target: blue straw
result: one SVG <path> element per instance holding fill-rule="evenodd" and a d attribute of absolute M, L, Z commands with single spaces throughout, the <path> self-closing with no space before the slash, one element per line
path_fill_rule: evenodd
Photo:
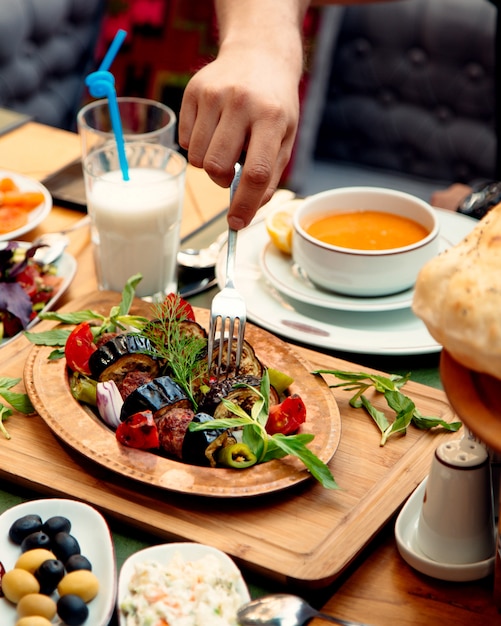
<path fill-rule="evenodd" d="M 119 30 L 101 64 L 99 70 L 90 74 L 86 77 L 85 82 L 91 95 L 96 98 L 107 98 L 112 127 L 115 138 L 120 166 L 124 182 L 130 180 L 129 175 L 129 171 L 125 151 L 122 126 L 116 93 L 114 76 L 106 69 L 102 69 L 110 66 L 126 36 L 126 31 Z"/>
<path fill-rule="evenodd" d="M 100 71 L 108 71 L 127 35 L 127 30 L 119 29 L 116 34 L 109 48 L 98 69 Z"/>

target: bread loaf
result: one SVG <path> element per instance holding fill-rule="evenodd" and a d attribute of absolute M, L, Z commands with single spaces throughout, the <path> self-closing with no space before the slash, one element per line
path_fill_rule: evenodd
<path fill-rule="evenodd" d="M 487 373 L 501 379 L 501 203 L 491 210 L 459 244 L 448 249 L 427 263 L 418 275 L 412 307 L 415 314 L 424 322 L 430 333 L 459 363 L 475 371 Z M 446 239 L 448 233 L 442 233 Z"/>

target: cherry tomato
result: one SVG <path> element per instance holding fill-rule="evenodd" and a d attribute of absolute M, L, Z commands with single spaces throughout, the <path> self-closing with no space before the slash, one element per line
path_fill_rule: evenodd
<path fill-rule="evenodd" d="M 89 360 L 90 356 L 97 348 L 95 344 L 89 322 L 83 322 L 76 326 L 67 339 L 65 346 L 65 355 L 68 367 L 72 370 L 83 374 L 90 375 Z"/>
<path fill-rule="evenodd" d="M 293 394 L 285 399 L 282 403 L 270 407 L 268 419 L 266 426 L 266 431 L 271 435 L 278 433 L 286 435 L 291 434 L 297 431 L 306 418 L 306 408 L 304 402 L 298 394 Z"/>
<path fill-rule="evenodd" d="M 38 290 L 39 284 L 40 274 L 38 270 L 35 266 L 27 265 L 22 271 L 17 274 L 15 278 L 17 283 L 19 283 L 23 289 L 31 299 L 35 296 Z"/>
<path fill-rule="evenodd" d="M 175 314 L 176 319 L 181 319 L 181 318 L 186 320 L 195 321 L 195 315 L 192 307 L 189 302 L 188 302 L 175 293 L 170 293 L 165 297 L 163 305 L 172 309 Z"/>
<path fill-rule="evenodd" d="M 146 410 L 134 414 L 130 416 L 117 427 L 116 434 L 116 439 L 121 444 L 129 447 L 146 450 L 160 447 L 158 430 L 153 418 L 151 410 Z"/>

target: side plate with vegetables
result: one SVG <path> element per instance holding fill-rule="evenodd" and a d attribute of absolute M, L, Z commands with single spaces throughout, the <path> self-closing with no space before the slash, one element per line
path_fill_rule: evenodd
<path fill-rule="evenodd" d="M 192 465 L 146 451 L 121 445 L 112 430 L 98 418 L 95 411 L 76 401 L 71 392 L 66 359 L 48 360 L 54 349 L 50 346 L 38 345 L 33 348 L 25 369 L 25 385 L 34 407 L 59 438 L 89 459 L 128 478 L 164 489 L 184 493 L 217 497 L 235 497 L 252 496 L 280 490 L 311 478 L 311 474 L 302 462 L 292 454 L 271 460 L 240 470 Z M 324 380 L 310 375 L 310 366 L 298 357 L 291 347 L 269 333 L 251 325 L 246 329 L 246 338 L 266 367 L 285 373 L 294 380 L 288 392 L 300 395 L 307 408 L 307 417 L 300 430 L 301 434 L 314 436 L 307 448 L 324 464 L 328 464 L 335 452 L 340 440 L 340 414 L 336 403 Z M 66 311 L 93 310 L 104 316 L 120 304 L 118 293 L 99 292 L 67 306 Z M 129 316 L 151 316 L 151 305 L 135 299 L 128 312 Z M 208 328 L 209 311 L 195 308 L 196 321 L 203 327 Z"/>

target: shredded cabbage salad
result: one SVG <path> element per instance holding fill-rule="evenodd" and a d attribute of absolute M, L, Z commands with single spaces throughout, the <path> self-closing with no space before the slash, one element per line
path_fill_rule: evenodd
<path fill-rule="evenodd" d="M 128 594 L 120 604 L 120 608 L 125 618 L 126 626 L 214 626 L 237 626 L 236 612 L 242 602 L 242 598 L 238 591 L 239 573 L 228 571 L 215 555 L 209 554 L 197 560 L 185 561 L 180 553 L 176 553 L 168 564 L 150 561 L 137 564 L 128 586 Z"/>

